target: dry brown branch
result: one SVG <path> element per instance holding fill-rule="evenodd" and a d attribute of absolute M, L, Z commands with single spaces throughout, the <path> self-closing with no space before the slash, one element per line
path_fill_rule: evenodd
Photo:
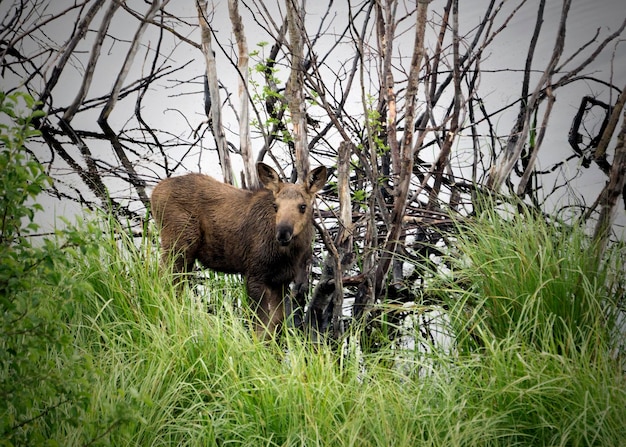
<path fill-rule="evenodd" d="M 66 45 L 63 51 L 59 52 L 60 56 L 59 62 L 54 68 L 51 74 L 43 92 L 39 97 L 39 100 L 43 103 L 47 102 L 53 89 L 56 85 L 66 65 L 72 56 L 75 49 L 78 44 L 84 37 L 88 30 L 90 24 L 102 5 L 100 2 L 95 2 L 86 15 L 80 23 L 76 31 Z M 7 47 L 11 48 L 12 44 Z"/>
<path fill-rule="evenodd" d="M 488 186 L 495 191 L 499 191 L 502 186 L 508 179 L 514 167 L 519 160 L 526 143 L 526 136 L 531 130 L 531 123 L 533 115 L 538 107 L 541 100 L 544 89 L 551 86 L 551 81 L 563 52 L 566 33 L 567 18 L 571 4 L 571 0 L 564 0 L 555 42 L 552 53 L 547 65 L 536 85 L 535 89 L 528 100 L 528 104 L 524 111 L 521 130 L 517 125 L 513 128 L 511 138 L 507 144 L 507 148 L 501 162 L 493 168 L 489 176 Z M 544 121 L 548 119 L 550 115 L 544 116 Z M 536 146 L 533 150 L 538 151 L 540 147 Z"/>
<path fill-rule="evenodd" d="M 201 31 L 202 51 L 204 56 L 206 67 L 206 74 L 210 99 L 213 105 L 210 110 L 210 123 L 212 132 L 215 139 L 221 167 L 223 178 L 226 183 L 233 184 L 234 179 L 227 142 L 222 121 L 221 104 L 219 90 L 219 83 L 214 51 L 212 47 L 212 37 L 209 23 L 207 17 L 207 0 L 196 0 L 196 7 Z"/>
<path fill-rule="evenodd" d="M 609 176 L 609 180 L 599 197 L 600 214 L 594 232 L 594 238 L 597 244 L 598 254 L 601 257 L 608 242 L 615 211 L 619 197 L 622 195 L 626 206 L 626 198 L 625 194 L 626 182 L 626 108 L 623 108 L 622 126 L 617 138 L 614 157 Z"/>
<path fill-rule="evenodd" d="M 241 76 L 239 80 L 238 94 L 239 100 L 239 133 L 240 149 L 243 162 L 245 183 L 249 187 L 256 187 L 257 183 L 255 165 L 255 160 L 252 148 L 250 133 L 250 122 L 249 105 L 251 100 L 249 96 L 248 84 L 249 56 L 247 41 L 244 30 L 244 26 L 239 11 L 239 0 L 229 0 L 228 4 L 229 8 L 229 14 L 237 44 L 238 50 L 238 58 L 237 67 Z"/>
<path fill-rule="evenodd" d="M 91 85 L 94 73 L 100 54 L 105 37 L 114 15 L 120 4 L 117 2 L 111 2 L 108 9 L 105 13 L 92 48 L 89 60 L 87 64 L 81 85 L 72 104 L 68 107 L 62 118 L 69 123 L 73 118 L 79 108 L 83 103 Z"/>
<path fill-rule="evenodd" d="M 154 1 L 146 13 L 145 20 L 141 22 L 134 36 L 121 68 L 111 90 L 107 101 L 102 109 L 98 119 L 98 123 L 109 140 L 113 148 L 114 152 L 120 161 L 135 188 L 140 199 L 145 206 L 149 206 L 149 199 L 145 189 L 146 185 L 145 180 L 138 175 L 133 164 L 130 160 L 124 147 L 118 137 L 109 124 L 108 119 L 110 114 L 120 97 L 120 93 L 133 63 L 148 22 L 154 17 L 162 5 L 160 1 Z M 166 0 L 163 4 L 167 4 Z"/>
<path fill-rule="evenodd" d="M 305 67 L 303 55 L 303 35 L 306 31 L 304 20 L 304 6 L 298 7 L 295 0 L 285 0 L 287 12 L 287 21 L 289 37 L 290 65 L 290 73 L 286 88 L 286 95 L 291 116 L 292 134 L 295 150 L 295 166 L 298 178 L 305 179 L 309 170 L 309 159 L 304 90 L 304 73 Z"/>
<path fill-rule="evenodd" d="M 626 104 L 626 84 L 620 94 L 612 111 L 606 128 L 602 135 L 594 154 L 594 159 L 601 159 L 606 157 L 606 152 L 619 120 L 620 115 Z"/>
<path fill-rule="evenodd" d="M 401 165 L 400 173 L 394 193 L 394 204 L 385 245 L 383 249 L 376 273 L 375 288 L 377 295 L 381 291 L 393 256 L 396 252 L 396 248 L 399 241 L 402 228 L 402 219 L 404 215 L 413 168 L 413 162 L 414 156 L 411 144 L 404 144 L 400 161 Z M 416 17 L 416 29 L 414 46 L 409 78 L 413 83 L 418 78 L 424 52 L 425 27 L 429 0 L 419 0 Z M 417 89 L 414 85 L 409 92 L 413 94 L 413 98 L 408 98 L 408 102 L 416 100 L 414 97 L 417 93 Z"/>

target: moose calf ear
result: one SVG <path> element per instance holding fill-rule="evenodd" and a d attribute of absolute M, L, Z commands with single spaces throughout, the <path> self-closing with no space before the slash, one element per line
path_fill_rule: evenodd
<path fill-rule="evenodd" d="M 323 188 L 326 183 L 327 177 L 327 168 L 324 166 L 320 166 L 309 173 L 307 181 L 308 190 L 312 195 L 318 191 Z"/>
<path fill-rule="evenodd" d="M 280 188 L 282 181 L 277 173 L 274 169 L 267 165 L 261 162 L 256 164 L 258 178 L 262 185 L 268 189 L 272 191 L 277 192 Z"/>

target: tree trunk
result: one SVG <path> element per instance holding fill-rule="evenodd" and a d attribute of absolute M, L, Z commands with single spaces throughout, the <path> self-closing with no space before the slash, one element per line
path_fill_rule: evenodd
<path fill-rule="evenodd" d="M 223 178 L 225 183 L 233 184 L 233 175 L 228 146 L 222 122 L 221 103 L 219 91 L 219 84 L 214 51 L 212 48 L 212 38 L 210 26 L 206 17 L 207 9 L 207 0 L 196 0 L 196 5 L 201 32 L 202 47 L 202 51 L 205 58 L 207 83 L 208 83 L 211 106 L 209 119 L 216 144 L 222 170 Z"/>
<path fill-rule="evenodd" d="M 239 103 L 239 135 L 241 156 L 243 161 L 245 185 L 249 188 L 255 189 L 258 185 L 258 179 L 256 178 L 255 159 L 253 154 L 250 134 L 249 93 L 248 79 L 249 75 L 249 67 L 248 69 L 249 53 L 243 23 L 238 9 L 239 5 L 239 0 L 228 0 L 230 18 L 232 23 L 233 31 L 237 42 L 238 54 L 237 68 L 240 76 L 238 89 Z"/>
<path fill-rule="evenodd" d="M 307 138 L 307 125 L 304 92 L 304 79 L 303 36 L 305 32 L 304 15 L 304 7 L 297 7 L 296 0 L 285 0 L 287 10 L 288 32 L 289 36 L 290 64 L 291 69 L 289 79 L 287 83 L 287 98 L 292 124 L 292 136 L 295 149 L 295 156 L 297 177 L 302 180 L 306 179 L 310 168 Z"/>

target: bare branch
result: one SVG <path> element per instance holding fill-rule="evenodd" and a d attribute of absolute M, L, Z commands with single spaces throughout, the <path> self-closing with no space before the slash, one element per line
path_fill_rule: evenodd
<path fill-rule="evenodd" d="M 398 185 L 395 189 L 394 198 L 394 204 L 391 216 L 391 224 L 388 231 L 386 244 L 382 252 L 381 259 L 377 267 L 375 287 L 376 294 L 380 293 L 393 256 L 396 252 L 396 248 L 400 237 L 402 226 L 402 219 L 404 215 L 411 177 L 414 154 L 411 145 L 404 144 L 401 156 L 401 165 L 400 176 L 398 180 Z M 418 8 L 416 18 L 416 27 L 415 40 L 413 52 L 414 56 L 412 61 L 409 78 L 415 81 L 421 68 L 422 58 L 424 50 L 425 27 L 428 8 L 429 0 L 418 0 Z M 416 87 L 412 87 L 411 90 L 416 92 Z"/>
<path fill-rule="evenodd" d="M 250 99 L 248 91 L 248 59 L 249 61 L 247 41 L 244 32 L 244 28 L 238 8 L 239 0 L 229 0 L 228 4 L 229 8 L 229 13 L 238 47 L 238 62 L 237 67 L 240 74 L 238 94 L 239 98 L 239 127 L 240 149 L 244 165 L 244 172 L 245 184 L 249 187 L 256 187 L 257 183 L 255 165 L 250 136 L 249 109 L 249 103 Z"/>
<path fill-rule="evenodd" d="M 618 135 L 615 149 L 615 153 L 609 176 L 609 181 L 599 196 L 600 214 L 594 232 L 594 238 L 598 246 L 600 257 L 604 251 L 608 241 L 615 210 L 619 196 L 621 195 L 626 203 L 626 118 L 626 108 L 621 108 L 624 112 L 622 120 L 622 127 Z"/>
<path fill-rule="evenodd" d="M 83 81 L 75 98 L 72 104 L 68 107 L 63 116 L 63 119 L 69 123 L 72 119 L 81 105 L 84 101 L 92 81 L 97 62 L 99 58 L 103 42 L 114 15 L 120 4 L 117 2 L 111 2 L 108 9 L 105 14 L 94 43 L 84 76 L 83 77 Z"/>
<path fill-rule="evenodd" d="M 309 158 L 307 138 L 307 126 L 304 95 L 304 71 L 303 48 L 303 39 L 302 35 L 305 31 L 304 20 L 304 6 L 298 7 L 295 0 L 285 0 L 287 12 L 287 19 L 289 35 L 289 46 L 291 58 L 291 70 L 286 92 L 292 124 L 292 130 L 295 149 L 295 155 L 297 175 L 299 179 L 305 179 L 309 170 Z"/>
<path fill-rule="evenodd" d="M 219 84 L 215 59 L 215 54 L 212 48 L 212 40 L 210 28 L 206 15 L 207 7 L 207 0 L 196 0 L 196 6 L 201 30 L 202 42 L 202 51 L 205 58 L 206 68 L 206 74 L 212 106 L 210 110 L 211 115 L 210 120 L 217 147 L 221 165 L 223 178 L 226 183 L 233 184 L 233 176 L 228 146 L 222 122 L 221 105 L 219 90 Z"/>

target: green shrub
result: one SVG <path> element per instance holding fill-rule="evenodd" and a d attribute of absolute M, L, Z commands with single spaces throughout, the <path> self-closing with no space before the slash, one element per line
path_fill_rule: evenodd
<path fill-rule="evenodd" d="M 32 239 L 39 226 L 34 222 L 35 212 L 43 208 L 36 201 L 40 193 L 52 183 L 46 172 L 25 146 L 30 139 L 38 135 L 32 123 L 35 118 L 44 116 L 30 96 L 22 93 L 7 95 L 0 93 L 0 144 L 0 426 L 0 445 L 54 445 L 61 436 L 59 428 L 80 425 L 91 397 L 90 384 L 96 375 L 89 353 L 77 348 L 68 318 L 89 289 L 88 283 L 67 274 L 71 266 L 71 253 L 98 250 L 86 231 L 69 230 L 60 238 Z"/>

